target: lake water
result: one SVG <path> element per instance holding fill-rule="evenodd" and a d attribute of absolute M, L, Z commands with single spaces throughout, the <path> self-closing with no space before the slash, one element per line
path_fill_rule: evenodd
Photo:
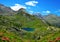
<path fill-rule="evenodd" d="M 20 28 L 27 31 L 34 31 L 34 28 Z"/>

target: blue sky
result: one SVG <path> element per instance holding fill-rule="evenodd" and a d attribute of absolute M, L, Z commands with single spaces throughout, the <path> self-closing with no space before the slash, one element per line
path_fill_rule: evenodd
<path fill-rule="evenodd" d="M 60 14 L 60 0 L 0 0 L 0 4 L 5 4 L 3 5 L 7 6 L 16 11 L 20 9 L 20 8 L 24 8 L 31 13 L 34 13 L 39 12 L 43 15 L 49 14 L 50 13 L 55 14 L 59 16 Z"/>

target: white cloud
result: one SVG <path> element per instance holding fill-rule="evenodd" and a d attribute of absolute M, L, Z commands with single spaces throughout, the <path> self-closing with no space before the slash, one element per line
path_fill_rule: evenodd
<path fill-rule="evenodd" d="M 15 11 L 17 11 L 21 8 L 25 8 L 26 10 L 26 7 L 22 5 L 18 4 L 13 5 L 15 6 L 11 6 L 11 10 L 12 9 Z"/>
<path fill-rule="evenodd" d="M 52 12 L 50 11 L 46 10 L 48 11 L 44 11 L 42 12 L 48 14 Z"/>
<path fill-rule="evenodd" d="M 29 1 L 24 4 L 31 6 L 36 6 L 37 3 L 38 5 L 38 2 L 36 1 Z"/>

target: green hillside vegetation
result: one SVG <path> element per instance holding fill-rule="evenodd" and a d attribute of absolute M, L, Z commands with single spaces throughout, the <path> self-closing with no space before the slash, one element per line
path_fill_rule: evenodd
<path fill-rule="evenodd" d="M 34 33 L 37 31 L 41 31 L 42 32 L 42 31 L 46 31 L 47 30 L 47 25 L 44 24 L 40 19 L 37 18 L 38 18 L 32 15 L 29 15 L 29 14 L 22 11 L 22 12 L 18 12 L 19 13 L 11 16 L 5 15 L 4 17 L 3 15 L 0 15 L 0 28 L 2 33 L 4 33 L 4 36 L 6 36 L 12 39 L 12 40 L 14 37 L 18 37 L 16 38 L 19 41 L 18 39 L 20 39 L 20 38 L 24 39 L 25 38 L 28 39 L 28 38 L 32 38 L 31 36 L 33 36 Z M 28 31 L 20 30 L 21 28 L 34 28 L 34 31 L 33 32 L 28 32 Z M 13 31 L 14 28 L 18 28 L 19 29 L 19 31 L 18 30 L 15 30 Z M 11 36 L 10 34 L 12 34 Z M 26 36 L 26 37 L 23 37 Z M 24 14 L 26 14 L 24 15 Z M 45 28 L 43 29 L 43 28 Z M 20 32 L 22 32 L 20 33 Z M 21 34 L 21 33 L 23 33 Z M 8 34 L 7 33 L 8 33 Z M 1 35 L 2 36 L 2 35 Z M 20 37 L 20 38 L 19 37 Z"/>
<path fill-rule="evenodd" d="M 59 28 L 54 29 L 56 28 L 55 27 L 49 26 L 42 21 L 42 20 L 38 18 L 33 15 L 31 15 L 27 12 L 26 11 L 26 10 L 22 8 L 16 13 L 13 14 L 15 15 L 0 15 L 0 42 L 48 42 L 49 40 L 53 40 L 57 37 L 60 37 L 60 32 L 59 34 L 60 30 Z M 23 28 L 32 28 L 35 30 L 33 31 L 28 31 L 21 29 Z M 53 34 L 53 35 L 52 36 L 52 34 Z"/>

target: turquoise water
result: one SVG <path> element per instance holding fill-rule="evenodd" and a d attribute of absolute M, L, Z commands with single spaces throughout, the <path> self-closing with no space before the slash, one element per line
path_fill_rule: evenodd
<path fill-rule="evenodd" d="M 34 28 L 20 28 L 27 31 L 34 31 Z"/>

